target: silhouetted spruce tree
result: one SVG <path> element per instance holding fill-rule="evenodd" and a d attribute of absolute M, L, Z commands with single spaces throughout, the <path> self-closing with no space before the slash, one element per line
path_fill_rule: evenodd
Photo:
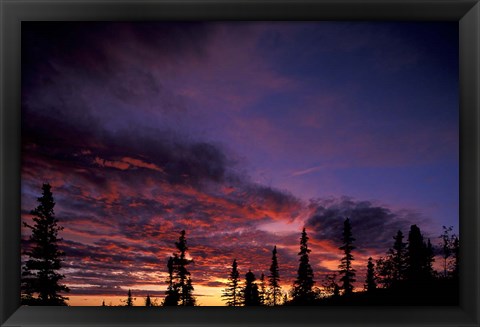
<path fill-rule="evenodd" d="M 106 306 L 105 303 L 104 299 L 102 302 L 102 306 Z"/>
<path fill-rule="evenodd" d="M 131 290 L 129 289 L 128 291 L 126 303 L 126 306 L 133 306 L 133 300 Z"/>
<path fill-rule="evenodd" d="M 415 281 L 421 279 L 424 262 L 424 246 L 423 237 L 418 226 L 412 225 L 410 229 L 408 240 L 407 255 L 407 264 L 408 262 L 407 271 L 407 276 L 410 281 Z"/>
<path fill-rule="evenodd" d="M 167 263 L 168 273 L 166 297 L 164 298 L 163 305 L 166 306 L 177 306 L 180 299 L 180 296 L 178 286 L 174 279 L 174 257 L 170 257 Z"/>
<path fill-rule="evenodd" d="M 425 243 L 420 230 L 417 225 L 412 225 L 409 232 L 407 252 L 407 278 L 412 284 L 419 285 L 426 281 L 431 279 L 433 270 L 432 265 L 434 259 L 433 254 L 433 249 L 429 241 Z"/>
<path fill-rule="evenodd" d="M 262 273 L 260 279 L 260 284 L 259 293 L 260 301 L 261 305 L 266 305 L 267 303 L 267 290 L 266 286 L 265 277 L 264 273 Z"/>
<path fill-rule="evenodd" d="M 367 272 L 365 284 L 365 290 L 368 292 L 372 292 L 376 289 L 377 285 L 376 284 L 375 267 L 371 257 L 368 258 L 367 268 Z"/>
<path fill-rule="evenodd" d="M 185 306 L 191 306 L 195 304 L 195 299 L 192 294 L 194 289 L 191 283 L 190 273 L 187 269 L 187 265 L 191 264 L 193 261 L 186 258 L 186 253 L 188 249 L 185 234 L 185 230 L 182 230 L 180 234 L 179 241 L 175 243 L 176 246 L 179 252 L 178 256 L 176 256 L 174 262 L 174 266 L 176 266 L 178 283 L 178 287 L 180 291 L 180 305 Z"/>
<path fill-rule="evenodd" d="M 271 304 L 274 306 L 280 304 L 281 296 L 281 288 L 279 283 L 280 281 L 279 270 L 277 258 L 277 250 L 275 245 L 274 248 L 272 252 L 272 262 L 270 268 L 270 274 L 268 277 L 269 285 L 269 289 L 270 287 L 269 293 L 271 297 Z"/>
<path fill-rule="evenodd" d="M 237 266 L 237 262 L 234 258 L 232 265 L 232 269 L 230 273 L 228 278 L 227 287 L 223 291 L 222 297 L 226 303 L 227 306 L 237 306 L 241 305 L 241 290 L 239 284 L 239 272 Z"/>
<path fill-rule="evenodd" d="M 58 233 L 64 228 L 58 225 L 58 219 L 55 218 L 54 209 L 55 204 L 50 185 L 47 183 L 42 185 L 42 196 L 37 199 L 39 203 L 37 207 L 32 211 L 34 226 L 24 223 L 24 226 L 31 229 L 32 233 L 29 238 L 31 248 L 23 253 L 29 257 L 22 269 L 21 294 L 22 305 L 35 305 L 66 306 L 68 298 L 59 294 L 63 292 L 69 292 L 69 288 L 65 285 L 59 282 L 65 277 L 58 272 L 61 268 L 64 252 L 59 250 L 58 244 L 62 239 L 58 237 Z"/>
<path fill-rule="evenodd" d="M 259 294 L 258 287 L 255 282 L 255 277 L 253 273 L 252 273 L 250 269 L 249 271 L 245 276 L 245 287 L 243 291 L 244 303 L 245 306 L 258 306 L 261 304 Z"/>
<path fill-rule="evenodd" d="M 402 242 L 404 237 L 403 233 L 399 230 L 394 238 L 395 241 L 392 249 L 390 249 L 389 253 L 391 256 L 393 272 L 392 273 L 392 280 L 394 283 L 405 279 L 406 267 L 406 249 L 407 243 Z"/>
<path fill-rule="evenodd" d="M 174 254 L 173 258 L 171 257 L 168 263 L 169 275 L 169 286 L 167 290 L 167 296 L 164 301 L 164 305 L 172 305 L 191 306 L 195 305 L 196 301 L 195 297 L 193 297 L 193 288 L 190 276 L 190 273 L 186 267 L 194 261 L 186 258 L 186 254 L 188 249 L 185 234 L 186 234 L 184 229 L 180 233 L 179 241 L 175 243 L 178 253 Z M 177 297 L 178 294 L 178 301 Z"/>
<path fill-rule="evenodd" d="M 342 238 L 343 244 L 339 249 L 344 252 L 344 256 L 341 260 L 341 264 L 339 265 L 340 271 L 339 270 L 340 275 L 344 275 L 340 279 L 341 282 L 343 282 L 342 287 L 345 296 L 347 296 L 351 294 L 353 290 L 353 283 L 357 280 L 355 279 L 356 271 L 352 267 L 352 262 L 354 259 L 352 252 L 356 247 L 352 245 L 355 238 L 353 238 L 350 220 L 347 218 L 344 222 L 343 234 Z"/>
<path fill-rule="evenodd" d="M 392 248 L 387 251 L 387 256 L 383 258 L 378 259 L 376 263 L 376 269 L 378 282 L 382 284 L 384 288 L 388 288 L 398 284 L 398 282 L 406 279 L 407 261 L 407 243 L 403 242 L 403 233 L 399 230 L 393 238 L 395 240 Z"/>
<path fill-rule="evenodd" d="M 147 296 L 145 300 L 145 306 L 149 307 L 153 305 L 152 304 L 149 294 L 147 294 Z"/>
<path fill-rule="evenodd" d="M 297 277 L 294 283 L 293 287 L 291 291 L 291 304 L 296 305 L 304 305 L 313 304 L 317 299 L 317 295 L 315 291 L 314 293 L 313 287 L 315 283 L 313 270 L 309 262 L 309 254 L 311 251 L 308 247 L 308 236 L 304 227 L 300 239 L 300 252 L 297 254 L 300 256 L 299 263 L 299 267 L 297 273 Z"/>

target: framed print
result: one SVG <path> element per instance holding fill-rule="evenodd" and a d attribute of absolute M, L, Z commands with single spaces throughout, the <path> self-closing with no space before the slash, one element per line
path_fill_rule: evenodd
<path fill-rule="evenodd" d="M 19 2 L 4 0 L 2 4 L 1 213 L 1 326 L 70 325 L 222 325 L 242 326 L 287 325 L 414 325 L 479 326 L 478 124 L 479 96 L 479 5 L 477 1 L 391 1 L 301 2 L 111 1 Z"/>

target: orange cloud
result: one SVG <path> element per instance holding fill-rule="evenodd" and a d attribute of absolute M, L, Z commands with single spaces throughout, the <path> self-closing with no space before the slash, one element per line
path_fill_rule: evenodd
<path fill-rule="evenodd" d="M 124 170 L 136 168 L 145 168 L 153 170 L 160 172 L 164 172 L 161 168 L 154 164 L 145 162 L 139 159 L 128 157 L 124 157 L 120 160 L 116 161 L 117 160 L 109 160 L 103 159 L 97 156 L 93 161 L 98 165 L 104 167 L 108 167 L 115 168 L 120 170 Z"/>

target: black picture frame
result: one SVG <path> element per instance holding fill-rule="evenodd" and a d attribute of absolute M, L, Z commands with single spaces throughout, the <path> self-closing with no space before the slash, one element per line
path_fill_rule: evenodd
<path fill-rule="evenodd" d="M 378 325 L 401 326 L 479 326 L 480 289 L 479 278 L 480 247 L 479 200 L 479 174 L 480 46 L 480 5 L 477 0 L 381 0 L 298 1 L 292 0 L 251 1 L 223 0 L 141 0 L 103 1 L 81 0 L 0 0 L 1 45 L 0 182 L 0 326 L 236 326 L 331 326 L 369 326 Z M 305 307 L 233 308 L 221 307 L 159 308 L 134 307 L 129 309 L 118 307 L 20 307 L 20 113 L 20 36 L 22 21 L 60 21 L 180 20 L 369 20 L 458 21 L 460 37 L 460 230 L 462 244 L 460 259 L 460 305 L 453 307 Z"/>

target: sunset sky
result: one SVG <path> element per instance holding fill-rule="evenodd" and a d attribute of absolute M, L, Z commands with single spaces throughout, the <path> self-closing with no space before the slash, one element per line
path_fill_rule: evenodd
<path fill-rule="evenodd" d="M 71 288 L 69 305 L 119 304 L 131 288 L 137 305 L 143 305 L 147 293 L 161 301 L 166 287 L 167 258 L 173 253 L 181 230 L 185 229 L 193 264 L 190 268 L 199 305 L 225 305 L 219 297 L 235 257 L 242 277 L 250 268 L 258 279 L 262 272 L 268 275 L 272 249 L 276 244 L 283 290 L 289 291 L 297 271 L 300 231 L 305 227 L 310 238 L 311 260 L 318 287 L 326 274 L 338 270 L 343 220 L 350 216 L 356 245 L 354 267 L 357 271 L 356 289 L 363 289 L 367 257 L 381 257 L 393 243 L 393 236 L 399 228 L 406 234 L 413 223 L 436 245 L 444 224 L 458 230 L 459 182 L 458 23 L 289 22 L 51 23 L 22 23 L 22 220 L 29 221 L 43 182 L 50 182 L 56 203 L 55 212 L 62 226 L 65 283 Z M 26 239 L 30 230 L 23 230 Z"/>

